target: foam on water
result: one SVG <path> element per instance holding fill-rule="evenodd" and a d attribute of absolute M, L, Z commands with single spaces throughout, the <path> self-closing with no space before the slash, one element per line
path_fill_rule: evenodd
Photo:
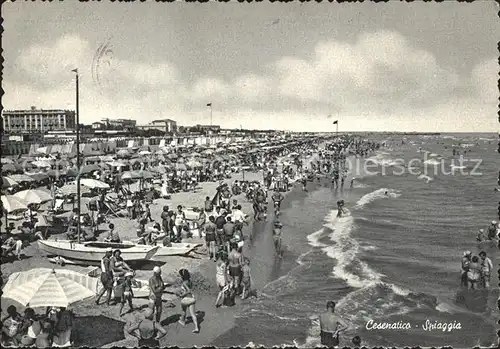
<path fill-rule="evenodd" d="M 379 199 L 396 198 L 400 196 L 401 195 L 399 191 L 391 189 L 385 188 L 381 188 L 379 189 L 374 191 L 370 193 L 365 195 L 357 201 L 356 205 L 354 207 L 355 209 L 359 209 L 372 202 Z"/>

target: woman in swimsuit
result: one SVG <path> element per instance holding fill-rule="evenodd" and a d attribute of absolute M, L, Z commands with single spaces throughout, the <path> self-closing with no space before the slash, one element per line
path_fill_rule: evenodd
<path fill-rule="evenodd" d="M 110 267 L 112 271 L 115 278 L 118 277 L 124 276 L 126 272 L 134 272 L 125 262 L 121 256 L 121 251 L 119 250 L 115 250 L 113 254 L 113 258 L 112 256 L 110 262 Z"/>
<path fill-rule="evenodd" d="M 473 256 L 470 264 L 469 265 L 469 269 L 467 273 L 468 287 L 468 289 L 477 289 L 481 276 L 481 267 L 480 265 L 478 256 Z"/>
<path fill-rule="evenodd" d="M 229 274 L 233 279 L 231 287 L 237 289 L 240 285 L 241 276 L 242 272 L 242 262 L 241 264 L 242 255 L 238 251 L 238 245 L 235 243 L 231 243 L 231 251 L 228 257 L 229 261 Z"/>
<path fill-rule="evenodd" d="M 183 312 L 181 318 L 178 322 L 183 326 L 187 323 L 185 323 L 188 309 L 195 327 L 192 333 L 200 333 L 199 328 L 195 310 L 195 306 L 196 300 L 192 291 L 193 284 L 190 278 L 190 273 L 185 269 L 180 269 L 179 273 L 182 279 L 181 289 L 178 295 L 181 299 L 181 305 Z"/>
<path fill-rule="evenodd" d="M 216 279 L 217 285 L 220 291 L 221 290 L 228 284 L 227 276 L 228 270 L 227 263 L 228 265 L 228 259 L 226 254 L 222 254 L 217 263 L 216 270 Z"/>

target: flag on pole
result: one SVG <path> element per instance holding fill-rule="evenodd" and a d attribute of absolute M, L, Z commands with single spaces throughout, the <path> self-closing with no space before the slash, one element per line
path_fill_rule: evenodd
<path fill-rule="evenodd" d="M 336 124 L 338 124 L 338 120 L 337 120 L 333 122 L 334 126 Z"/>
<path fill-rule="evenodd" d="M 72 72 L 78 73 L 78 69 L 73 69 Z"/>
<path fill-rule="evenodd" d="M 209 103 L 208 102 L 207 107 L 211 107 L 212 105 L 212 103 Z"/>

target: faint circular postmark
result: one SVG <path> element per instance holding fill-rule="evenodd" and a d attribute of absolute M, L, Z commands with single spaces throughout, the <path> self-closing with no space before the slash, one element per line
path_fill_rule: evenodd
<path fill-rule="evenodd" d="M 95 53 L 93 58 L 92 65 L 92 78 L 94 83 L 98 88 L 101 93 L 105 92 L 109 92 L 112 87 L 112 78 L 115 69 L 114 64 L 114 56 L 113 47 L 111 41 L 111 37 L 104 42 L 105 43 L 100 44 Z"/>

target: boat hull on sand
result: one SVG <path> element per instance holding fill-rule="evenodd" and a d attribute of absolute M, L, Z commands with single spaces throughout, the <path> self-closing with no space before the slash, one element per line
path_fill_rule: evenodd
<path fill-rule="evenodd" d="M 49 255 L 58 256 L 72 260 L 83 261 L 95 264 L 99 264 L 106 252 L 106 249 L 110 247 L 114 250 L 120 249 L 122 258 L 126 261 L 136 262 L 141 261 L 146 261 L 151 259 L 160 247 L 154 246 L 137 245 L 126 243 L 87 242 L 83 243 L 78 243 L 67 240 L 38 240 L 39 249 Z"/>
<path fill-rule="evenodd" d="M 170 247 L 160 246 L 151 260 L 155 260 L 162 257 L 173 256 L 186 256 L 198 247 L 203 244 L 189 243 L 172 243 Z"/>

